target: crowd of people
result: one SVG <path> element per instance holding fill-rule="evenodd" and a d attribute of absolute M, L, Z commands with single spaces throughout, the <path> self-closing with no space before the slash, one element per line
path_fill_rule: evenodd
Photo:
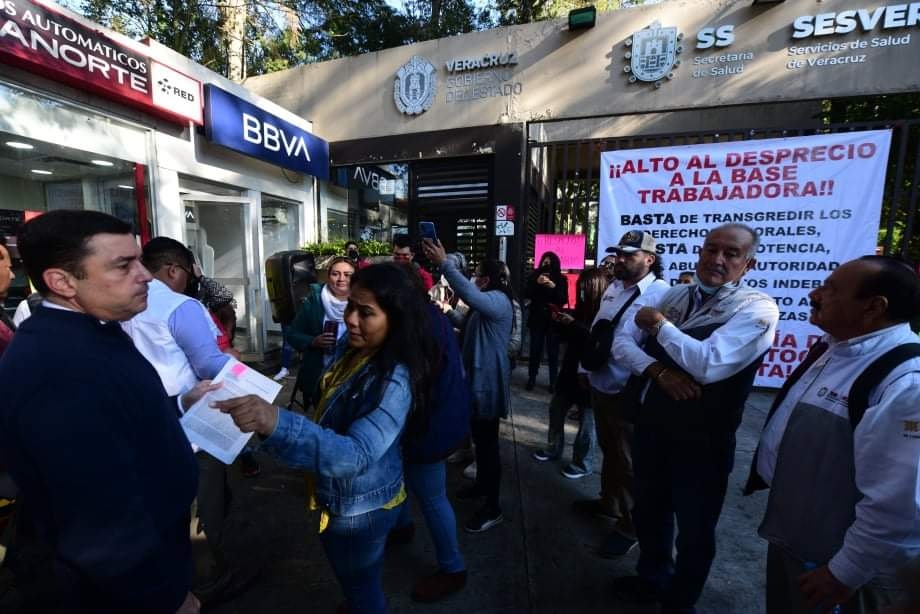
<path fill-rule="evenodd" d="M 295 383 L 302 409 L 281 408 L 253 394 L 211 403 L 253 437 L 251 447 L 307 474 L 307 499 L 326 556 L 343 592 L 342 612 L 386 612 L 387 602 L 381 579 L 386 547 L 410 541 L 416 529 L 407 501 L 415 498 L 435 550 L 438 571 L 415 582 L 411 596 L 419 603 L 435 602 L 464 588 L 470 572 L 459 546 L 453 500 L 478 500 L 479 509 L 462 523 L 468 533 L 484 533 L 503 522 L 500 426 L 511 407 L 511 378 L 525 327 L 529 337 L 527 390 L 535 389 L 545 347 L 548 366 L 547 446 L 532 453 L 543 464 L 564 457 L 566 417 L 579 423 L 570 459 L 560 470 L 571 481 L 592 474 L 594 456 L 601 455 L 599 497 L 574 502 L 577 513 L 609 519 L 611 528 L 596 550 L 610 559 L 640 549 L 635 574 L 613 580 L 614 595 L 623 602 L 660 604 L 664 613 L 694 612 L 716 554 L 716 530 L 735 460 L 736 434 L 759 365 L 772 344 L 780 314 L 774 299 L 744 282 L 755 262 L 760 237 L 747 225 L 729 224 L 713 228 L 702 242 L 696 267 L 669 285 L 655 239 L 647 229 L 633 229 L 607 247 L 599 265 L 580 272 L 572 297 L 557 254 L 542 253 L 518 300 L 507 264 L 486 258 L 468 275 L 465 259 L 427 238 L 416 244 L 397 234 L 391 262 L 369 264 L 355 242 L 326 266 L 326 281 L 311 286 L 292 321 L 283 323 L 285 343 L 302 356 Z M 8 561 L 30 546 L 45 548 L 56 573 L 54 612 L 194 612 L 246 589 L 255 572 L 226 547 L 231 522 L 226 464 L 189 444 L 177 420 L 196 401 L 221 386 L 211 381 L 232 357 L 235 316 L 232 294 L 201 275 L 190 249 L 164 236 L 138 247 L 130 226 L 104 213 L 56 210 L 25 223 L 17 239 L 18 252 L 39 298 L 17 324 L 0 312 L 0 472 L 0 502 L 16 503 Z M 825 333 L 783 385 L 773 402 L 752 464 L 746 492 L 771 489 L 759 533 L 768 543 L 765 609 L 779 613 L 908 611 L 912 596 L 909 576 L 920 558 L 920 344 L 909 323 L 920 313 L 920 276 L 909 264 L 889 256 L 867 256 L 839 266 L 810 296 L 812 322 Z M 471 449 L 470 485 L 448 495 L 445 462 Z M 204 577 L 193 574 L 188 527 L 204 533 L 214 564 Z M 10 253 L 0 242 L 0 299 L 11 283 Z"/>

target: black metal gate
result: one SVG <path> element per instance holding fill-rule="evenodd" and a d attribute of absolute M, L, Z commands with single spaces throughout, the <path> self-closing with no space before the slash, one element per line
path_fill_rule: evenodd
<path fill-rule="evenodd" d="M 920 233 L 914 232 L 920 193 L 920 119 L 909 120 L 830 124 L 816 127 L 778 130 L 739 129 L 550 142 L 529 141 L 527 151 L 526 196 L 528 203 L 526 254 L 533 256 L 535 233 L 587 234 L 586 258 L 592 261 L 597 251 L 597 230 L 599 199 L 599 166 L 601 153 L 605 151 L 798 136 L 869 130 L 892 129 L 892 137 L 881 217 L 879 224 L 879 244 L 886 253 L 920 260 Z"/>
<path fill-rule="evenodd" d="M 491 213 L 492 191 L 492 162 L 490 157 L 478 157 L 465 159 L 428 161 L 413 163 L 411 167 L 411 185 L 410 228 L 415 229 L 420 220 L 431 221 L 435 223 L 440 239 L 448 252 L 458 251 L 466 255 L 471 266 L 478 265 L 489 253 L 493 222 Z"/>

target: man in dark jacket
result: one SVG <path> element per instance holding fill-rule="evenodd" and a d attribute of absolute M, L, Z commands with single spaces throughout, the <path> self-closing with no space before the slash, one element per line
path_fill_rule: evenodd
<path fill-rule="evenodd" d="M 63 612 L 108 612 L 197 613 L 199 603 L 190 592 L 191 558 L 188 530 L 190 506 L 196 490 L 197 467 L 188 442 L 179 425 L 177 399 L 167 396 L 154 368 L 144 359 L 118 324 L 145 309 L 150 275 L 139 261 L 140 252 L 129 224 L 99 212 L 65 210 L 49 212 L 25 224 L 17 242 L 29 278 L 44 298 L 43 307 L 23 323 L 0 362 L 0 388 L 5 394 L 0 410 L 0 447 L 4 460 L 29 505 L 31 519 L 53 548 Z M 201 384 L 180 400 L 187 407 L 210 388 Z"/>

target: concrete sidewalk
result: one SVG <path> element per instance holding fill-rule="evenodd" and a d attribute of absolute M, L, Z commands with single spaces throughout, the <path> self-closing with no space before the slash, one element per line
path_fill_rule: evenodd
<path fill-rule="evenodd" d="M 615 562 L 598 558 L 593 550 L 611 528 L 604 520 L 576 516 L 571 511 L 571 501 L 597 495 L 600 477 L 595 474 L 574 482 L 559 474 L 566 461 L 537 463 L 530 453 L 545 442 L 549 396 L 542 385 L 532 393 L 523 390 L 527 370 L 519 368 L 513 374 L 513 415 L 502 426 L 503 494 L 504 523 L 482 534 L 458 533 L 469 571 L 467 589 L 436 605 L 416 605 L 408 596 L 415 579 L 436 570 L 434 551 L 421 521 L 413 543 L 388 550 L 385 562 L 384 583 L 392 612 L 462 613 L 511 612 L 591 612 L 656 613 L 656 606 L 637 607 L 619 603 L 609 593 L 610 580 L 615 576 L 633 573 L 637 551 Z M 235 541 L 239 555 L 263 568 L 260 577 L 244 594 L 209 611 L 221 614 L 333 612 L 343 599 L 318 541 L 316 517 L 304 509 L 305 489 L 302 474 L 280 466 L 264 456 L 259 456 L 264 471 L 258 478 L 246 479 L 233 474 L 234 512 L 241 524 Z M 763 493 L 742 499 L 740 492 L 772 394 L 753 393 L 738 435 L 736 462 L 720 524 L 718 554 L 698 609 L 703 613 L 755 613 L 763 611 L 765 544 L 755 534 L 766 499 Z M 461 476 L 462 465 L 449 466 L 449 494 L 468 481 Z M 460 526 L 476 510 L 476 502 L 454 502 Z M 569 441 L 574 437 L 575 425 L 570 420 L 566 427 Z"/>

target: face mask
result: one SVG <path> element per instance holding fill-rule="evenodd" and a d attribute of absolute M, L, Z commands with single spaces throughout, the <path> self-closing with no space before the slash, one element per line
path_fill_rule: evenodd
<path fill-rule="evenodd" d="M 355 249 L 352 249 L 347 251 L 347 257 L 352 260 L 358 260 L 359 256 L 359 252 Z"/>
<path fill-rule="evenodd" d="M 720 286 L 710 286 L 703 284 L 694 272 L 693 280 L 696 285 L 706 294 L 715 294 L 719 290 L 724 287 L 731 288 L 735 288 L 739 286 L 741 282 L 731 282 L 724 284 Z"/>

